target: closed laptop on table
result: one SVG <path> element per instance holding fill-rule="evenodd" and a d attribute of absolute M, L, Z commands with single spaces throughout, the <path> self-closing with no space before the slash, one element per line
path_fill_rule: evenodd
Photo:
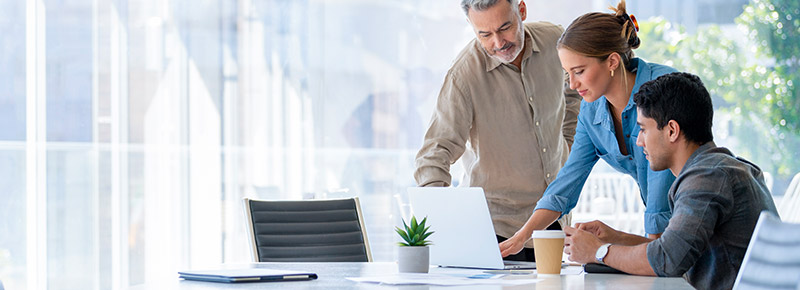
<path fill-rule="evenodd" d="M 246 268 L 242 269 L 226 269 L 210 270 L 188 271 L 178 272 L 180 278 L 188 280 L 192 280 L 214 282 L 232 283 L 241 282 L 267 282 L 288 281 L 307 280 L 316 279 L 317 275 L 313 273 L 294 271 L 280 270 L 260 268 Z"/>

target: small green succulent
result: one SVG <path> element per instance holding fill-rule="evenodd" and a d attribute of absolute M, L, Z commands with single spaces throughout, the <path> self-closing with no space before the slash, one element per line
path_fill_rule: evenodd
<path fill-rule="evenodd" d="M 398 242 L 398 246 L 426 246 L 432 243 L 426 239 L 435 232 L 427 232 L 430 226 L 426 227 L 425 225 L 427 217 L 424 218 L 421 223 L 417 223 L 417 219 L 412 215 L 410 226 L 406 224 L 405 220 L 403 220 L 404 229 L 397 227 L 395 229 L 396 231 L 401 237 L 405 242 Z"/>

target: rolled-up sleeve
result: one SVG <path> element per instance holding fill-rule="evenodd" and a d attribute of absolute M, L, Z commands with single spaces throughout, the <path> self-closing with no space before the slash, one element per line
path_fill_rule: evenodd
<path fill-rule="evenodd" d="M 576 133 L 577 119 L 580 109 L 582 98 L 576 90 L 570 89 L 568 78 L 565 71 L 564 87 L 565 105 L 565 112 L 563 126 L 563 135 L 570 147 L 571 147 L 574 142 L 574 136 Z"/>
<path fill-rule="evenodd" d="M 452 72 L 448 72 L 438 98 L 436 108 L 429 127 L 425 136 L 423 145 L 415 159 L 416 168 L 414 176 L 419 186 L 447 186 L 451 185 L 450 165 L 456 162 L 464 152 L 473 118 L 473 111 L 472 104 L 464 89 L 458 86 L 458 81 Z"/>
<path fill-rule="evenodd" d="M 655 273 L 659 276 L 681 276 L 694 266 L 703 253 L 708 248 L 717 223 L 731 210 L 733 203 L 730 196 L 721 193 L 732 192 L 724 188 L 731 186 L 725 183 L 726 178 L 717 175 L 726 173 L 710 170 L 698 170 L 685 176 L 677 186 L 673 213 L 668 226 L 661 237 L 649 243 L 647 247 L 647 253 L 648 261 Z"/>
<path fill-rule="evenodd" d="M 594 165 L 599 158 L 596 153 L 596 149 L 583 124 L 582 120 L 578 120 L 575 136 L 575 142 L 573 143 L 571 152 L 564 166 L 559 172 L 555 180 L 548 186 L 543 195 L 536 205 L 535 210 L 540 209 L 546 209 L 561 212 L 562 216 L 574 208 L 578 201 L 582 189 Z"/>
<path fill-rule="evenodd" d="M 645 225 L 644 225 L 646 233 L 651 234 L 658 234 L 663 233 L 667 226 L 671 217 L 672 213 L 670 209 L 668 193 L 671 186 L 675 179 L 675 177 L 670 170 L 654 171 L 648 168 L 647 171 L 647 194 L 644 200 L 646 207 L 644 217 Z"/>

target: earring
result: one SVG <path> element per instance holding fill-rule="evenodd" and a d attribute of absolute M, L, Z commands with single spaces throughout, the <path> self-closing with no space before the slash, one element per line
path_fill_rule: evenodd
<path fill-rule="evenodd" d="M 614 77 L 614 70 L 609 71 L 611 72 L 611 77 Z"/>

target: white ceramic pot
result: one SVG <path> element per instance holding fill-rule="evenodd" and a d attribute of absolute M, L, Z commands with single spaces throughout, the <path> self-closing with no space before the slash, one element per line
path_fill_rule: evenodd
<path fill-rule="evenodd" d="M 422 247 L 416 246 L 400 246 L 398 249 L 398 268 L 400 273 L 428 273 L 429 267 L 429 247 L 427 246 Z"/>

